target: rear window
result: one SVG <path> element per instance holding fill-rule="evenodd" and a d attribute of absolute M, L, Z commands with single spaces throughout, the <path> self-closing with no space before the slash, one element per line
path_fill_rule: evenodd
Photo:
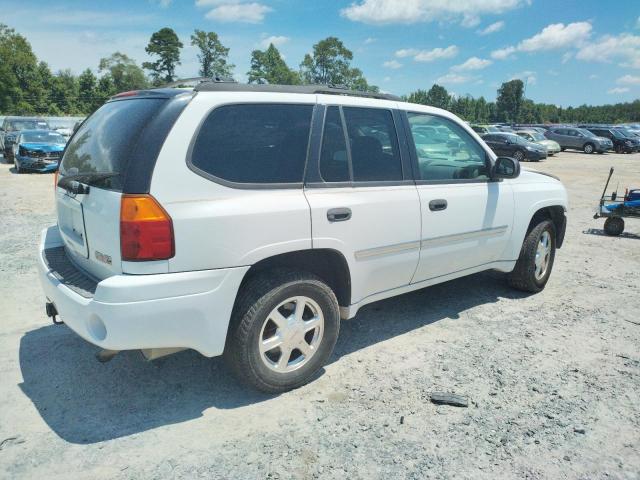
<path fill-rule="evenodd" d="M 166 99 L 148 99 L 132 99 L 107 103 L 100 108 L 83 123 L 73 137 L 66 149 L 60 168 L 61 175 L 87 175 L 86 183 L 113 190 L 122 190 L 127 165 L 138 139 L 145 127 L 165 103 Z M 92 180 L 89 174 L 101 174 Z"/>
<path fill-rule="evenodd" d="M 193 146 L 190 162 L 199 172 L 227 181 L 236 183 L 263 184 L 302 183 L 308 145 L 313 105 L 287 104 L 244 104 L 222 106 L 212 111 L 203 123 Z"/>

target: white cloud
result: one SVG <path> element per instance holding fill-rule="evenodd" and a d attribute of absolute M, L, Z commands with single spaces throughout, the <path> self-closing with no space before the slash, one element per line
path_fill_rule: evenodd
<path fill-rule="evenodd" d="M 489 14 L 499 14 L 529 4 L 532 0 L 405 0 L 401 1 L 395 0 L 358 0 L 340 11 L 342 16 L 354 21 L 370 24 L 408 24 L 438 21 L 456 21 L 467 27 L 472 27 L 478 24 L 482 15 Z"/>
<path fill-rule="evenodd" d="M 408 49 L 402 49 L 398 50 L 395 52 L 395 56 L 399 58 L 403 58 L 411 56 L 415 56 L 419 51 L 420 50 L 410 48 Z"/>
<path fill-rule="evenodd" d="M 628 75 L 628 74 L 621 77 L 616 80 L 616 83 L 620 84 L 631 85 L 640 85 L 640 76 L 636 76 Z"/>
<path fill-rule="evenodd" d="M 365 39 L 364 42 L 365 45 L 368 45 L 375 42 L 376 40 L 376 39 L 372 37 L 369 37 Z"/>
<path fill-rule="evenodd" d="M 263 4 L 255 2 L 245 3 L 241 3 L 236 1 L 204 0 L 196 0 L 196 6 L 208 6 L 217 5 L 205 14 L 207 19 L 223 22 L 230 22 L 253 23 L 251 24 L 261 23 L 264 19 L 265 15 L 273 9 Z"/>
<path fill-rule="evenodd" d="M 519 79 L 526 83 L 528 85 L 535 85 L 537 82 L 537 78 L 535 74 L 537 72 L 529 71 L 524 71 L 511 75 L 509 79 L 510 80 Z"/>
<path fill-rule="evenodd" d="M 491 24 L 485 28 L 478 31 L 477 33 L 481 35 L 488 35 L 499 31 L 503 29 L 505 25 L 505 21 L 498 21 L 496 22 Z"/>
<path fill-rule="evenodd" d="M 419 52 L 414 56 L 414 60 L 420 62 L 430 62 L 441 59 L 445 59 L 454 57 L 457 55 L 459 50 L 457 46 L 452 45 L 445 48 L 435 48 L 431 50 L 423 50 Z"/>
<path fill-rule="evenodd" d="M 268 36 L 270 37 L 263 38 L 260 43 L 260 47 L 264 48 L 268 48 L 270 44 L 273 44 L 276 48 L 290 41 L 290 37 L 282 36 Z"/>
<path fill-rule="evenodd" d="M 156 3 L 157 4 L 162 8 L 166 8 L 170 6 L 173 0 L 152 0 L 152 3 Z"/>
<path fill-rule="evenodd" d="M 624 93 L 629 92 L 629 88 L 625 87 L 616 87 L 611 89 L 610 89 L 606 92 L 609 94 L 620 94 Z"/>
<path fill-rule="evenodd" d="M 504 48 L 495 50 L 491 53 L 491 57 L 498 60 L 503 60 L 509 58 L 514 52 L 515 54 L 516 48 L 511 46 L 510 46 Z"/>
<path fill-rule="evenodd" d="M 639 29 L 640 29 L 640 16 L 639 16 L 636 22 L 636 28 Z"/>
<path fill-rule="evenodd" d="M 532 52 L 565 49 L 573 47 L 579 47 L 585 43 L 591 35 L 592 25 L 588 22 L 575 22 L 566 25 L 562 23 L 550 24 L 537 34 L 520 42 L 517 46 L 511 46 L 496 50 L 491 55 L 493 59 L 505 59 L 517 52 Z"/>
<path fill-rule="evenodd" d="M 632 68 L 640 68 L 640 36 L 633 35 L 628 33 L 623 33 L 616 36 L 606 35 L 591 43 L 586 44 L 579 49 L 576 55 L 577 59 L 587 61 L 608 63 L 614 59 L 622 62 L 620 66 Z"/>
<path fill-rule="evenodd" d="M 479 70 L 483 69 L 487 67 L 493 63 L 491 60 L 478 58 L 479 57 L 471 57 L 463 63 L 459 65 L 456 65 L 451 68 L 454 71 L 464 71 Z"/>
<path fill-rule="evenodd" d="M 458 84 L 467 83 L 477 78 L 475 77 L 453 73 L 449 73 L 445 75 L 438 78 L 435 83 L 440 84 Z"/>
<path fill-rule="evenodd" d="M 383 79 L 384 82 L 389 82 L 391 81 L 391 77 L 387 76 L 386 75 Z"/>
<path fill-rule="evenodd" d="M 572 59 L 574 55 L 573 52 L 567 52 L 563 54 L 561 58 L 561 62 L 562 64 L 566 64 L 568 61 Z"/>
<path fill-rule="evenodd" d="M 589 79 L 596 79 L 600 77 L 596 74 L 591 74 L 590 76 L 589 74 Z"/>
<path fill-rule="evenodd" d="M 388 61 L 385 61 L 382 65 L 386 68 L 394 69 L 398 69 L 402 67 L 403 65 L 399 62 L 396 60 L 392 60 Z"/>
<path fill-rule="evenodd" d="M 529 52 L 560 49 L 579 45 L 589 38 L 593 26 L 588 22 L 575 22 L 565 25 L 561 23 L 548 25 L 539 33 L 530 38 L 526 39 L 519 43 L 518 48 L 519 51 Z"/>

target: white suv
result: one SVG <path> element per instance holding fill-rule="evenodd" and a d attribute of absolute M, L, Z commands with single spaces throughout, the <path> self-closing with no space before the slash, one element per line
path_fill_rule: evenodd
<path fill-rule="evenodd" d="M 65 324 L 86 340 L 102 348 L 103 360 L 121 350 L 141 349 L 149 359 L 188 347 L 210 357 L 223 354 L 241 378 L 263 391 L 279 392 L 307 383 L 329 359 L 338 335 L 340 319 L 352 318 L 364 304 L 489 269 L 507 272 L 511 286 L 534 293 L 544 288 L 565 233 L 567 194 L 562 184 L 551 176 L 525 171 L 512 158 L 497 158 L 477 134 L 457 117 L 443 110 L 404 102 L 390 95 L 361 93 L 316 86 L 244 85 L 209 81 L 190 90 L 164 89 L 129 92 L 114 97 L 87 119 L 72 137 L 62 160 L 56 190 L 57 224 L 43 231 L 39 264 L 49 317 L 60 315 Z"/>

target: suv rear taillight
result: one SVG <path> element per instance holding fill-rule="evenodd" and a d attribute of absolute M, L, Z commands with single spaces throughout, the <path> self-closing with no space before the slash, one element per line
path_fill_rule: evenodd
<path fill-rule="evenodd" d="M 121 257 L 123 261 L 138 261 L 161 260 L 172 258 L 175 253 L 174 239 L 172 221 L 169 215 L 155 199 L 149 195 L 123 194 L 121 202 L 120 231 Z"/>

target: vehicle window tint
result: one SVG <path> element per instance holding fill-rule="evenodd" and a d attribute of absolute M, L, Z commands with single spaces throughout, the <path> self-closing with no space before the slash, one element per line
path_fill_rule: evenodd
<path fill-rule="evenodd" d="M 419 178 L 425 180 L 487 179 L 488 175 L 485 151 L 468 133 L 463 127 L 448 119 L 427 114 L 407 113 L 418 158 L 418 166 Z M 425 125 L 438 127 L 438 130 L 447 134 L 436 138 L 419 135 L 420 127 Z M 499 142 L 505 142 L 504 135 L 494 135 Z"/>
<path fill-rule="evenodd" d="M 123 176 L 131 154 L 142 131 L 167 100 L 161 99 L 131 99 L 129 100 L 109 102 L 101 107 L 82 124 L 67 147 L 60 168 L 61 175 L 101 173 L 114 175 L 92 184 L 108 189 L 122 190 Z"/>
<path fill-rule="evenodd" d="M 339 109 L 338 107 L 332 106 L 327 109 L 323 133 L 320 163 L 320 174 L 324 181 L 331 182 L 350 181 L 350 176 L 346 144 L 344 131 Z"/>
<path fill-rule="evenodd" d="M 350 146 L 353 177 L 353 181 L 387 181 L 403 179 L 402 167 L 397 137 L 392 114 L 389 110 L 366 108 L 344 107 L 343 110 L 345 118 Z"/>
<path fill-rule="evenodd" d="M 213 176 L 229 181 L 241 183 L 295 183 L 302 182 L 306 157 L 313 106 L 292 104 L 248 104 L 222 106 L 211 112 L 200 129 L 192 150 L 191 161 L 193 166 Z"/>

